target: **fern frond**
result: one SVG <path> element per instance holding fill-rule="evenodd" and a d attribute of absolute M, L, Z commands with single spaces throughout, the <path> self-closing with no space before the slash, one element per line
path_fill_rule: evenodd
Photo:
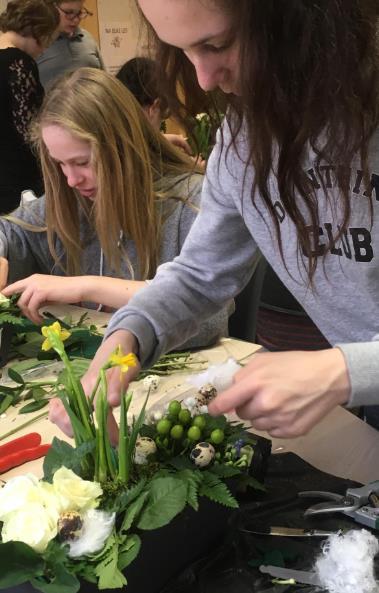
<path fill-rule="evenodd" d="M 237 508 L 239 507 L 238 503 L 227 487 L 218 477 L 213 474 L 209 472 L 203 472 L 203 480 L 199 490 L 199 495 L 208 497 L 209 499 L 222 505 L 228 507 L 233 508 Z"/>

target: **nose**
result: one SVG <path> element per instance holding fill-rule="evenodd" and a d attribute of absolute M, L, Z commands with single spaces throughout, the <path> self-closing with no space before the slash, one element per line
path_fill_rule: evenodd
<path fill-rule="evenodd" d="M 65 171 L 65 173 L 68 185 L 73 188 L 77 187 L 83 180 L 83 175 L 76 168 L 72 167 L 67 167 Z"/>
<path fill-rule="evenodd" d="M 192 56 L 187 54 L 187 56 L 190 60 L 195 68 L 198 81 L 201 88 L 205 91 L 211 91 L 215 89 L 219 85 L 222 80 L 222 70 L 215 61 L 211 58 L 205 58 L 201 56 Z"/>

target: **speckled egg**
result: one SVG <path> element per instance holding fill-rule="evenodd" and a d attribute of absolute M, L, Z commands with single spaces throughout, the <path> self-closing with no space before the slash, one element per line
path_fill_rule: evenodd
<path fill-rule="evenodd" d="M 204 402 L 204 404 L 207 404 L 214 399 L 217 395 L 217 390 L 212 384 L 208 383 L 207 383 L 200 388 L 198 392 L 202 398 Z"/>
<path fill-rule="evenodd" d="M 153 392 L 157 391 L 160 381 L 160 377 L 157 375 L 147 375 L 143 380 L 143 385 L 148 391 Z"/>
<path fill-rule="evenodd" d="M 155 441 L 149 437 L 138 437 L 136 443 L 134 457 L 134 462 L 138 465 L 144 465 L 148 463 L 150 456 L 156 454 L 157 448 Z"/>
<path fill-rule="evenodd" d="M 58 533 L 59 538 L 63 541 L 73 540 L 77 539 L 80 535 L 83 524 L 81 516 L 78 512 L 74 511 L 67 511 L 59 516 L 57 527 Z"/>
<path fill-rule="evenodd" d="M 206 442 L 200 442 L 193 448 L 190 454 L 190 458 L 193 463 L 198 467 L 207 467 L 211 463 L 215 456 L 215 449 L 210 443 Z"/>

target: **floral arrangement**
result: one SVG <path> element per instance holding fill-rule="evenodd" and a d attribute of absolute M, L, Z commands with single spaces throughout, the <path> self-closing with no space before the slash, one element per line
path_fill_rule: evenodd
<path fill-rule="evenodd" d="M 44 477 L 40 480 L 30 473 L 10 479 L 0 490 L 0 589 L 28 582 L 36 589 L 46 593 L 77 593 L 83 581 L 96 584 L 99 589 L 123 588 L 127 583 L 127 568 L 137 557 L 143 544 L 143 531 L 159 529 L 169 523 L 188 506 L 198 510 L 202 497 L 233 509 L 239 505 L 229 487 L 230 479 L 257 488 L 263 488 L 248 472 L 253 457 L 255 440 L 240 423 L 229 422 L 224 416 L 213 418 L 207 414 L 207 404 L 216 392 L 211 385 L 203 386 L 195 396 L 184 401 L 171 401 L 165 410 L 157 410 L 149 415 L 146 411 L 151 382 L 139 415 L 128 422 L 128 412 L 132 397 L 131 393 L 124 394 L 121 400 L 118 446 L 112 446 L 107 431 L 108 408 L 106 370 L 117 366 L 122 374 L 137 363 L 133 354 L 125 354 L 119 349 L 111 355 L 107 363 L 101 370 L 93 393 L 87 398 L 64 347 L 64 341 L 70 338 L 68 332 L 56 323 L 42 329 L 44 349 L 53 348 L 65 365 L 65 377 L 57 392 L 70 418 L 74 435 L 75 447 L 55 437 L 44 460 Z"/>
<path fill-rule="evenodd" d="M 220 117 L 212 116 L 212 114 L 206 113 L 200 113 L 195 116 L 191 126 L 191 138 L 194 152 L 198 154 L 206 162 L 215 143 L 215 133 L 220 124 Z"/>

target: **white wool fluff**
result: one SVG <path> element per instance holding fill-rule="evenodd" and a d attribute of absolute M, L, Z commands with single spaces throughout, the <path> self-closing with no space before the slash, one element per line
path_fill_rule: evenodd
<path fill-rule="evenodd" d="M 102 549 L 106 540 L 112 532 L 115 522 L 116 514 L 94 509 L 90 509 L 82 516 L 83 524 L 81 533 L 78 539 L 72 541 L 64 542 L 69 545 L 68 555 L 73 558 L 85 555 L 94 554 Z"/>
<path fill-rule="evenodd" d="M 374 558 L 379 550 L 379 543 L 375 536 L 365 529 L 360 530 L 352 530 L 344 534 L 333 534 L 327 539 L 322 548 L 322 553 L 316 561 L 315 568 L 321 585 L 331 593 L 379 593 L 379 588 L 374 575 Z"/>
<path fill-rule="evenodd" d="M 208 366 L 208 369 L 198 374 L 192 375 L 186 380 L 199 389 L 204 385 L 209 383 L 215 387 L 218 392 L 220 392 L 228 388 L 232 385 L 234 375 L 241 367 L 234 358 L 230 358 L 225 362 L 220 364 Z"/>

